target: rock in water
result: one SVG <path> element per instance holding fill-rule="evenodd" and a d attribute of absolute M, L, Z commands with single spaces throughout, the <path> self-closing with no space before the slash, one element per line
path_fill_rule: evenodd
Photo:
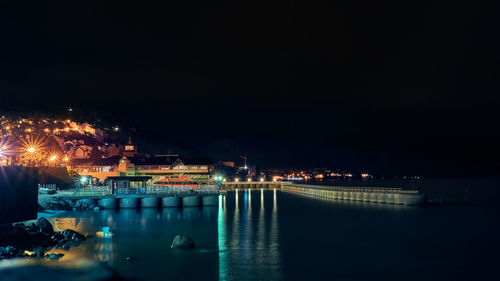
<path fill-rule="evenodd" d="M 195 248 L 195 246 L 194 242 L 189 236 L 180 234 L 175 236 L 172 242 L 171 247 L 172 248 L 190 249 Z"/>
<path fill-rule="evenodd" d="M 53 234 L 54 232 L 52 224 L 46 219 L 42 217 L 37 220 L 36 225 L 40 233 L 41 232 L 49 234 Z"/>

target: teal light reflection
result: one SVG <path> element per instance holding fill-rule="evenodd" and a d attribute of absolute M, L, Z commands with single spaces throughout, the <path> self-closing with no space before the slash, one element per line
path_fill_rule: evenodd
<path fill-rule="evenodd" d="M 228 280 L 227 274 L 228 268 L 227 253 L 226 242 L 225 219 L 226 221 L 225 214 L 225 198 L 223 195 L 219 195 L 218 223 L 218 239 L 219 261 L 219 280 Z"/>

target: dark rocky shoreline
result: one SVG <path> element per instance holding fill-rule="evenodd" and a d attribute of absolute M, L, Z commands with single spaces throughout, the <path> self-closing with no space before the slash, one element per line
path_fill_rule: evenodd
<path fill-rule="evenodd" d="M 45 204 L 47 206 L 41 206 L 47 208 L 45 209 L 56 210 L 79 211 L 98 211 L 102 208 L 97 205 L 86 199 L 73 200 L 69 199 L 64 199 L 60 197 L 56 197 Z"/>
<path fill-rule="evenodd" d="M 0 226 L 0 260 L 5 259 L 9 259 L 19 257 L 42 258 L 59 259 L 63 254 L 46 253 L 55 248 L 61 248 L 67 250 L 72 246 L 76 246 L 86 240 L 85 236 L 71 229 L 67 229 L 61 232 L 54 231 L 52 224 L 46 219 L 42 217 L 35 222 L 28 225 L 21 223 L 9 224 Z M 26 251 L 31 252 L 29 255 Z"/>

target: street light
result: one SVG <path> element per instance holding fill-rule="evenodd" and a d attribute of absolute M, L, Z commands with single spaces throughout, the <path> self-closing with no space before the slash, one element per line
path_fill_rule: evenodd
<path fill-rule="evenodd" d="M 34 153 L 36 149 L 34 148 L 36 147 L 29 147 L 27 150 L 27 152 L 32 153 Z"/>

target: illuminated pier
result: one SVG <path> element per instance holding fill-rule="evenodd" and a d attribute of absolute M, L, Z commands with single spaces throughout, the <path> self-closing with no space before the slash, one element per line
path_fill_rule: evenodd
<path fill-rule="evenodd" d="M 221 185 L 222 189 L 228 190 L 241 189 L 251 189 L 272 188 L 280 188 L 281 183 L 277 181 L 232 181 L 230 182 L 222 182 Z"/>

